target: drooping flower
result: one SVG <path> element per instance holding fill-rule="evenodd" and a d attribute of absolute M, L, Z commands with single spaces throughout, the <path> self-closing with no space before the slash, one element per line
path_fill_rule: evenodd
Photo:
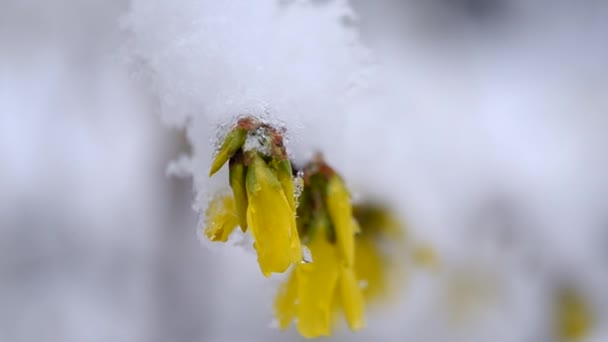
<path fill-rule="evenodd" d="M 353 332 L 364 327 L 364 303 L 362 293 L 352 268 L 346 265 L 335 245 L 327 239 L 323 230 L 328 228 L 319 226 L 319 230 L 313 238 L 309 245 L 313 260 L 311 263 L 299 265 L 294 269 L 298 287 L 297 324 L 298 331 L 305 337 L 316 337 L 330 334 L 333 323 L 334 307 L 338 307 L 343 311 L 349 326 Z"/>
<path fill-rule="evenodd" d="M 207 227 L 205 233 L 211 241 L 226 241 L 237 223 L 243 232 L 250 228 L 261 271 L 266 276 L 275 273 L 285 272 L 290 265 L 301 261 L 302 257 L 301 247 L 295 220 L 295 199 L 293 179 L 290 162 L 285 149 L 281 132 L 267 124 L 253 118 L 242 118 L 226 135 L 212 163 L 209 175 L 215 174 L 227 161 L 229 165 L 229 181 L 233 194 L 232 198 L 211 201 L 207 213 Z M 248 139 L 253 142 L 246 148 Z M 226 217 L 235 218 L 228 221 Z M 234 213 L 231 217 L 228 213 Z"/>
<path fill-rule="evenodd" d="M 351 330 L 355 331 L 364 327 L 364 299 L 355 270 L 356 261 L 354 237 L 356 230 L 353 218 L 350 197 L 343 182 L 335 172 L 318 158 L 304 169 L 304 189 L 299 200 L 298 213 L 298 230 L 310 252 L 312 260 L 295 266 L 287 282 L 281 285 L 275 303 L 275 310 L 280 329 L 285 329 L 296 318 L 298 332 L 305 337 L 330 336 L 336 309 L 342 311 Z"/>
<path fill-rule="evenodd" d="M 370 302 L 382 300 L 389 298 L 389 294 L 394 293 L 393 288 L 401 284 L 404 276 L 404 261 L 407 248 L 403 226 L 387 206 L 367 202 L 353 205 L 353 215 L 359 227 L 360 232 L 355 236 L 355 273 L 359 282 L 365 285 L 362 289 L 366 302 Z"/>

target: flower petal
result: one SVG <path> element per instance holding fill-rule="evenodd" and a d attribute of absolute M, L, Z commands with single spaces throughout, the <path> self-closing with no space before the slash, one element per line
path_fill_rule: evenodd
<path fill-rule="evenodd" d="M 353 269 L 343 266 L 339 281 L 339 287 L 341 300 L 347 322 L 351 330 L 355 331 L 364 327 L 364 299 Z"/>
<path fill-rule="evenodd" d="M 279 287 L 278 293 L 276 298 L 274 307 L 280 330 L 281 329 L 286 329 L 294 318 L 295 318 L 297 310 L 298 283 L 297 272 L 294 270 L 289 276 L 288 280 Z"/>
<path fill-rule="evenodd" d="M 334 226 L 338 247 L 344 259 L 346 266 L 351 267 L 354 265 L 354 232 L 351 203 L 349 194 L 342 180 L 337 175 L 333 175 L 329 180 L 327 186 L 327 203 L 328 211 Z"/>
<path fill-rule="evenodd" d="M 377 246 L 369 235 L 364 234 L 357 237 L 356 250 L 356 259 L 355 270 L 358 281 L 363 282 L 367 285 L 361 290 L 366 300 L 381 298 L 387 291 L 386 269 L 389 265 L 385 265 Z"/>
<path fill-rule="evenodd" d="M 234 229 L 238 225 L 238 221 L 234 204 L 234 201 L 232 197 L 228 195 L 216 196 L 209 204 L 206 214 L 206 225 L 205 234 L 209 240 L 225 242 Z"/>
<path fill-rule="evenodd" d="M 312 256 L 313 262 L 299 265 L 296 269 L 298 273 L 298 289 L 299 299 L 297 311 L 298 315 L 297 327 L 301 335 L 309 338 L 329 335 L 331 332 L 333 309 L 332 303 L 337 284 L 340 267 L 340 262 L 334 246 L 326 240 L 323 234 L 318 234 L 309 246 Z"/>
<path fill-rule="evenodd" d="M 283 188 L 284 192 L 292 210 L 296 211 L 296 205 L 294 189 L 294 184 L 291 164 L 289 160 L 285 159 L 286 160 L 279 160 L 273 163 L 279 180 Z"/>
<path fill-rule="evenodd" d="M 301 248 L 295 221 L 295 215 L 288 202 L 276 175 L 259 155 L 253 154 L 251 164 L 248 168 L 246 179 L 246 188 L 249 204 L 247 210 L 247 223 L 255 239 L 255 246 L 258 256 L 258 260 L 262 273 L 268 277 L 272 272 L 283 273 L 291 263 L 301 260 Z"/>

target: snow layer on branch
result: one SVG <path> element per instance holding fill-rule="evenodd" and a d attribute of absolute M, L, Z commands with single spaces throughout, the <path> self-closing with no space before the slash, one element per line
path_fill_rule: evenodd
<path fill-rule="evenodd" d="M 160 102 L 164 119 L 174 125 L 187 126 L 189 139 L 193 147 L 193 172 L 200 203 L 196 205 L 198 210 L 204 210 L 208 196 L 217 189 L 214 181 L 208 180 L 207 173 L 213 151 L 212 144 L 222 132 L 220 126 L 232 123 L 236 116 L 251 114 L 286 124 L 294 141 L 288 148 L 299 143 L 321 149 L 332 148 L 319 141 L 319 137 L 325 136 L 326 142 L 330 142 L 338 123 L 346 117 L 341 104 L 348 91 L 355 85 L 365 53 L 357 42 L 355 32 L 343 23 L 354 16 L 343 0 L 320 6 L 301 1 L 282 4 L 274 0 L 251 2 L 227 1 L 183 1 L 179 5 L 164 1 L 133 1 L 130 15 L 125 20 L 126 26 L 133 34 L 131 48 L 135 57 L 141 59 L 144 65 L 141 76 L 151 84 Z M 225 177 L 221 174 L 214 178 L 224 184 Z M 310 125 L 322 117 L 322 125 Z M 304 132 L 316 132 L 312 137 Z"/>

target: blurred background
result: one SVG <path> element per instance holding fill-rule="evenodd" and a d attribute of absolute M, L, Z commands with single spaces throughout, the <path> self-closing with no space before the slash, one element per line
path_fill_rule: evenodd
<path fill-rule="evenodd" d="M 554 293 L 567 289 L 574 291 L 590 323 L 581 340 L 608 341 L 608 154 L 608 116 L 608 3 L 601 1 L 447 0 L 417 1 L 351 1 L 347 3 L 355 14 L 339 23 L 355 31 L 363 45 L 373 53 L 369 63 L 382 66 L 382 86 L 394 101 L 373 105 L 396 113 L 392 121 L 370 121 L 372 126 L 350 121 L 352 135 L 363 129 L 373 129 L 378 139 L 398 146 L 387 165 L 406 165 L 412 168 L 393 170 L 405 184 L 389 195 L 416 236 L 434 246 L 444 265 L 443 272 L 414 271 L 392 304 L 368 313 L 368 328 L 357 335 L 337 328 L 336 340 L 437 341 L 556 341 Z M 301 340 L 293 328 L 283 333 L 272 327 L 272 301 L 278 280 L 262 278 L 252 252 L 232 246 L 201 245 L 192 176 L 172 162 L 193 153 L 186 125 L 166 120 L 166 99 L 149 87 L 138 66 L 151 61 L 139 61 L 129 42 L 135 38 L 125 17 L 140 7 L 128 1 L 1 0 L 0 13 L 0 341 L 266 341 Z M 482 312 L 463 323 L 451 322 L 449 293 L 462 290 L 469 295 L 456 295 Z M 362 147 L 342 165 L 368 165 L 380 144 Z M 367 169 L 353 180 L 355 188 L 374 176 L 374 169 Z M 384 136 L 382 132 L 397 124 L 406 125 L 401 136 Z M 314 0 L 311 5 L 321 11 L 333 1 Z M 292 1 L 276 1 L 276 7 L 292 6 Z M 195 146 L 195 152 L 211 155 L 212 145 L 205 151 Z M 401 95 L 407 96 L 407 104 L 397 107 Z M 162 15 L 154 17 L 162 27 Z"/>

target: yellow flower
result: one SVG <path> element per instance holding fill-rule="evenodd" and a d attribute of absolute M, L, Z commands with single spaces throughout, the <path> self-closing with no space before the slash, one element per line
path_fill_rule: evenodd
<path fill-rule="evenodd" d="M 403 268 L 404 264 L 406 246 L 402 226 L 392 212 L 384 206 L 371 203 L 364 203 L 353 206 L 353 214 L 360 228 L 360 232 L 355 238 L 355 270 L 358 281 L 364 284 L 362 291 L 367 302 L 387 299 L 389 294 L 393 292 L 394 288 L 401 285 L 404 274 Z"/>
<path fill-rule="evenodd" d="M 364 299 L 361 291 L 360 286 L 353 269 L 342 265 L 339 281 L 339 290 L 341 295 L 340 297 L 346 318 L 348 324 L 351 330 L 355 331 L 365 327 L 364 314 Z"/>
<path fill-rule="evenodd" d="M 332 304 L 337 287 L 337 283 L 341 264 L 336 253 L 337 251 L 332 244 L 321 237 L 312 242 L 309 246 L 313 261 L 311 263 L 299 265 L 295 270 L 297 279 L 298 292 L 297 325 L 298 330 L 302 336 L 309 337 L 315 337 L 330 334 L 332 318 Z"/>
<path fill-rule="evenodd" d="M 557 336 L 563 341 L 580 341 L 589 334 L 593 324 L 593 317 L 592 313 L 583 297 L 573 289 L 569 288 L 563 288 L 558 291 L 557 296 L 557 301 L 555 309 L 555 319 Z"/>
<path fill-rule="evenodd" d="M 281 330 L 287 328 L 293 319 L 297 318 L 297 329 L 302 336 L 310 338 L 330 335 L 333 324 L 334 307 L 339 307 L 344 313 L 349 326 L 354 332 L 364 327 L 364 300 L 353 269 L 346 265 L 337 246 L 326 238 L 328 227 L 319 226 L 308 246 L 312 256 L 312 262 L 297 265 L 290 276 L 289 280 L 281 286 L 275 304 L 275 310 Z"/>
<path fill-rule="evenodd" d="M 226 241 L 237 224 L 244 233 L 250 228 L 262 273 L 267 276 L 274 272 L 282 273 L 293 263 L 302 261 L 302 252 L 295 219 L 296 210 L 292 170 L 283 142 L 282 132 L 254 118 L 242 118 L 226 135 L 212 162 L 209 175 L 213 175 L 229 161 L 229 181 L 234 197 L 211 201 L 207 213 L 207 227 L 205 234 L 212 241 Z M 244 149 L 245 142 L 250 138 L 253 143 L 253 148 Z"/>
<path fill-rule="evenodd" d="M 363 234 L 357 237 L 356 242 L 356 258 L 355 271 L 358 279 L 363 285 L 362 292 L 365 297 L 366 301 L 383 297 L 388 291 L 388 277 L 387 270 L 388 266 L 384 257 L 380 252 L 379 247 L 371 237 L 367 234 Z"/>
<path fill-rule="evenodd" d="M 246 189 L 248 201 L 247 214 L 247 224 L 251 231 L 255 241 L 254 245 L 258 255 L 258 260 L 262 273 L 267 277 L 273 272 L 281 273 L 287 270 L 291 263 L 301 261 L 301 247 L 297 231 L 294 212 L 291 208 L 281 185 L 276 175 L 258 154 L 254 152 L 246 178 Z"/>
<path fill-rule="evenodd" d="M 439 256 L 431 245 L 414 241 L 408 237 L 404 228 L 400 221 L 388 207 L 374 202 L 365 202 L 353 205 L 353 214 L 359 227 L 360 233 L 355 236 L 355 257 L 356 261 L 355 268 L 357 278 L 364 284 L 363 293 L 367 302 L 388 299 L 390 294 L 394 293 L 396 288 L 403 288 L 403 284 L 406 274 L 406 259 L 410 260 L 412 265 L 431 270 L 438 270 L 440 266 Z"/>
<path fill-rule="evenodd" d="M 311 254 L 312 260 L 308 263 L 296 264 L 288 281 L 281 286 L 275 302 L 275 310 L 280 329 L 286 329 L 292 320 L 296 319 L 298 332 L 303 336 L 308 338 L 331 335 L 335 313 L 339 311 L 343 313 L 351 330 L 355 331 L 364 327 L 364 299 L 356 272 L 355 247 L 354 236 L 357 230 L 352 213 L 350 197 L 344 184 L 337 174 L 318 157 L 304 169 L 304 188 L 299 200 L 298 213 L 298 229 Z"/>
<path fill-rule="evenodd" d="M 247 225 L 246 214 L 248 202 L 245 183 L 246 181 L 246 173 L 247 169 L 243 162 L 243 158 L 240 154 L 237 158 L 230 159 L 229 168 L 229 180 L 233 193 L 235 201 L 235 205 L 234 205 L 238 219 L 239 226 L 244 233 L 247 229 Z"/>
<path fill-rule="evenodd" d="M 209 240 L 225 242 L 234 229 L 239 224 L 234 205 L 234 201 L 232 197 L 228 195 L 219 195 L 212 199 L 206 213 L 206 225 L 205 234 Z"/>
<path fill-rule="evenodd" d="M 339 249 L 348 267 L 354 265 L 354 252 L 355 254 L 354 242 L 352 208 L 349 194 L 345 186 L 340 177 L 335 174 L 330 177 L 327 186 L 327 204 L 328 212 L 334 225 L 335 233 L 337 238 Z"/>

